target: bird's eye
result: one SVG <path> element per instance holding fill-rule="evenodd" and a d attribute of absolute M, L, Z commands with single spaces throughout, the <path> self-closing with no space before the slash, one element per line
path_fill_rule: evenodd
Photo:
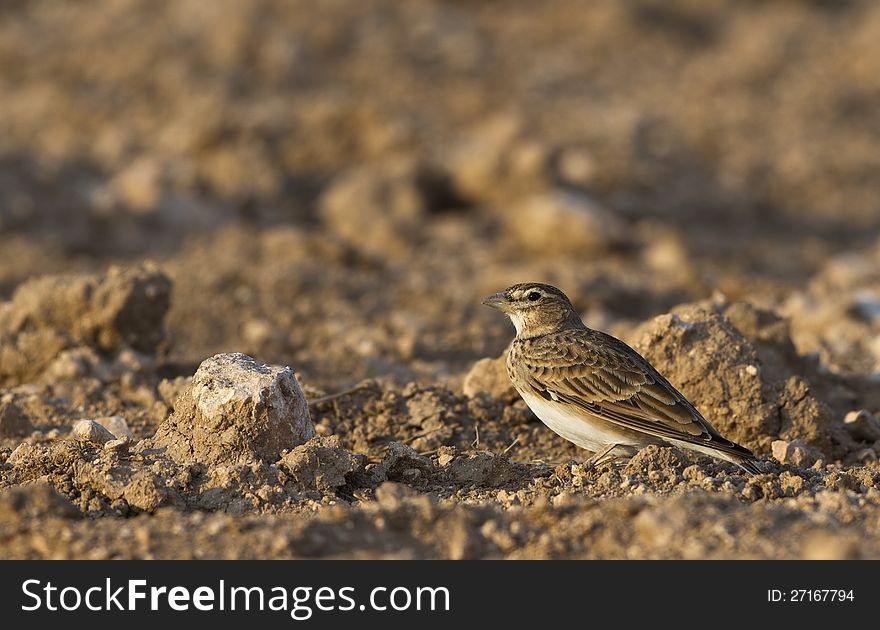
<path fill-rule="evenodd" d="M 536 301 L 540 299 L 541 298 L 541 294 L 537 292 L 533 291 L 528 294 L 527 299 L 531 301 Z"/>

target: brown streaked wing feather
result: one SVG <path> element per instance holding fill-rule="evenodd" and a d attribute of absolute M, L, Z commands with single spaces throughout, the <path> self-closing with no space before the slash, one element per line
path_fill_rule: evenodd
<path fill-rule="evenodd" d="M 601 332 L 586 329 L 570 330 L 515 344 L 519 376 L 539 395 L 577 406 L 591 413 L 627 428 L 663 438 L 690 442 L 741 455 L 747 451 L 720 436 L 691 404 L 643 358 L 622 342 Z"/>

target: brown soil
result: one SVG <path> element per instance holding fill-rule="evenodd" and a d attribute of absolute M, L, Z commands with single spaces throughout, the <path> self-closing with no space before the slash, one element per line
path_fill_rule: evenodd
<path fill-rule="evenodd" d="M 880 177 L 880 7 L 870 2 L 551 2 L 176 2 L 97 0 L 88 3 L 6 2 L 0 8 L 0 425 L 0 558 L 238 558 L 337 557 L 466 558 L 880 558 Z M 649 446 L 629 460 L 585 468 L 586 454 L 547 430 L 512 392 L 500 363 L 513 327 L 479 302 L 488 294 L 528 279 L 563 287 L 588 322 L 631 343 L 692 400 L 724 435 L 756 450 L 767 473 L 749 478 L 730 464 Z"/>

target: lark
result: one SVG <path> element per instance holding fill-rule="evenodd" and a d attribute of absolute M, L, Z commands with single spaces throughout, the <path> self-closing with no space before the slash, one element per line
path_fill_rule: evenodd
<path fill-rule="evenodd" d="M 588 461 L 594 464 L 606 458 L 626 457 L 651 444 L 670 445 L 729 461 L 751 474 L 761 474 L 751 451 L 721 436 L 705 419 L 697 409 L 644 358 L 625 343 L 607 334 L 586 327 L 563 291 L 547 284 L 527 283 L 515 285 L 486 299 L 483 303 L 507 314 L 516 328 L 516 335 L 507 358 L 507 370 L 512 383 L 528 406 L 543 423 L 560 436 L 596 454 Z"/>

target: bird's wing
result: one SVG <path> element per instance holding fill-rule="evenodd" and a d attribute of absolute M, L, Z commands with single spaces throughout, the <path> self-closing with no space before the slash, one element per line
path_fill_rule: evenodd
<path fill-rule="evenodd" d="M 622 427 L 666 439 L 678 440 L 722 451 L 739 457 L 752 457 L 751 452 L 719 435 L 690 402 L 664 378 L 641 356 L 621 341 L 597 331 L 577 330 L 557 333 L 558 339 L 545 339 L 543 343 L 531 345 L 518 362 L 523 380 L 541 397 L 574 406 Z"/>

